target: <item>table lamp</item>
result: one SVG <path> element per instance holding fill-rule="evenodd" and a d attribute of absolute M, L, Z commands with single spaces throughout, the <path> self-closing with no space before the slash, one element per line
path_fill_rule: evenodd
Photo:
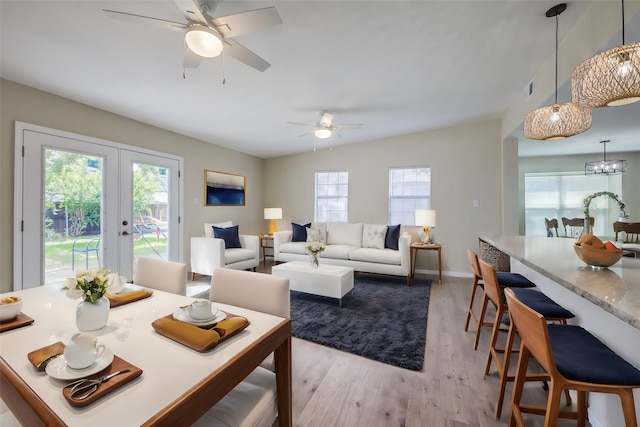
<path fill-rule="evenodd" d="M 436 210 L 415 210 L 415 223 L 419 226 L 423 226 L 423 230 L 418 232 L 418 236 L 422 244 L 423 243 L 433 243 L 432 234 L 432 230 L 436 225 Z"/>
<path fill-rule="evenodd" d="M 264 219 L 270 220 L 269 230 L 268 234 L 271 235 L 276 231 L 276 220 L 282 219 L 282 208 L 264 208 Z"/>

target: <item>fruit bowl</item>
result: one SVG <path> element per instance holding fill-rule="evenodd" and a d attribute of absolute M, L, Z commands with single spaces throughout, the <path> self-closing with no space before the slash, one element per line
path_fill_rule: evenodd
<path fill-rule="evenodd" d="M 600 267 L 609 267 L 616 263 L 622 258 L 623 254 L 622 250 L 615 251 L 613 250 L 595 249 L 587 245 L 582 246 L 574 245 L 574 249 L 579 258 L 587 264 L 591 266 Z"/>
<path fill-rule="evenodd" d="M 17 297 L 4 297 L 0 302 L 0 321 L 6 321 L 15 318 L 21 310 L 23 302 L 21 298 Z"/>

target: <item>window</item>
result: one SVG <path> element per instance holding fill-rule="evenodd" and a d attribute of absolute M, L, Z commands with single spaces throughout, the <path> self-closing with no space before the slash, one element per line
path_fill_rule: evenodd
<path fill-rule="evenodd" d="M 389 224 L 397 224 L 414 225 L 415 221 L 415 211 L 419 209 L 430 209 L 430 192 L 431 176 L 430 167 L 415 167 L 411 168 L 389 168 Z"/>
<path fill-rule="evenodd" d="M 584 172 L 569 172 L 565 173 L 525 173 L 525 235 L 530 236 L 546 236 L 545 219 L 557 219 L 559 224 L 558 233 L 564 236 L 564 229 L 560 218 L 584 218 L 584 207 L 583 202 L 586 197 L 598 191 L 610 191 L 620 196 L 624 202 L 621 192 L 622 175 L 584 175 Z M 612 223 L 616 221 L 619 213 L 619 208 L 616 202 L 606 197 L 600 197 L 593 200 L 590 206 L 590 216 L 595 217 L 593 234 L 601 236 L 609 236 L 613 235 Z"/>
<path fill-rule="evenodd" d="M 348 222 L 348 171 L 334 171 L 332 172 L 316 172 L 315 177 L 315 221 L 320 222 Z"/>

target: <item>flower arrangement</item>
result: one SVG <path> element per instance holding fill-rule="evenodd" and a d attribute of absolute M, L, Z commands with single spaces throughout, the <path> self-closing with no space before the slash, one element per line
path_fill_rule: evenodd
<path fill-rule="evenodd" d="M 78 272 L 75 277 L 67 278 L 67 284 L 64 288 L 67 292 L 67 296 L 74 299 L 82 297 L 84 301 L 94 304 L 105 294 L 112 281 L 113 275 L 110 275 L 110 270 L 106 269 L 94 269 Z"/>
<path fill-rule="evenodd" d="M 620 199 L 619 196 L 612 192 L 604 191 L 600 191 L 602 192 L 597 192 L 585 198 L 583 202 L 584 206 L 584 213 L 586 217 L 589 217 L 589 207 L 592 200 L 597 197 L 606 195 L 617 202 L 621 211 L 624 213 L 625 205 Z"/>
<path fill-rule="evenodd" d="M 318 260 L 319 253 L 323 252 L 326 248 L 325 244 L 320 241 L 313 241 L 306 244 L 305 248 L 309 254 L 310 253 L 312 258 L 312 262 L 316 267 L 319 266 L 319 258 Z"/>

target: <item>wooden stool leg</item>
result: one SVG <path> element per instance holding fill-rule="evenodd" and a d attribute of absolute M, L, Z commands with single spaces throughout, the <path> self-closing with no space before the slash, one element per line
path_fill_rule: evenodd
<path fill-rule="evenodd" d="M 473 304 L 478 284 L 478 279 L 476 275 L 474 278 L 469 303 L 468 311 L 466 319 L 465 326 L 464 330 L 467 332 L 472 313 Z"/>
<path fill-rule="evenodd" d="M 636 414 L 635 411 L 635 406 L 633 394 L 633 389 L 625 389 L 621 391 L 620 396 L 622 403 L 623 412 L 625 420 L 626 427 L 638 427 Z"/>
<path fill-rule="evenodd" d="M 586 391 L 578 391 L 577 414 L 577 423 L 578 427 L 586 427 L 587 407 L 587 396 Z"/>
<path fill-rule="evenodd" d="M 552 381 L 547 402 L 545 420 L 544 427 L 556 427 L 559 415 L 560 402 L 563 391 L 562 387 L 554 381 Z"/>
<path fill-rule="evenodd" d="M 491 365 L 492 359 L 499 333 L 501 320 L 505 310 L 501 307 L 497 307 L 496 310 L 496 315 L 492 331 L 492 335 L 490 340 L 487 359 L 485 366 L 484 374 L 485 378 L 489 371 Z"/>
<path fill-rule="evenodd" d="M 515 328 L 511 321 L 509 328 L 507 337 L 507 341 L 505 345 L 503 362 L 502 363 L 502 368 L 500 374 L 500 382 L 498 400 L 496 406 L 496 419 L 500 419 L 502 411 L 504 396 L 506 389 L 506 385 L 509 380 L 508 372 L 509 374 L 510 357 L 512 350 L 515 334 Z"/>
<path fill-rule="evenodd" d="M 509 423 L 509 427 L 524 426 L 524 423 L 520 409 L 520 402 L 522 395 L 530 354 L 529 350 L 525 346 L 521 344 L 513 390 L 510 416 Z"/>
<path fill-rule="evenodd" d="M 478 319 L 478 324 L 476 330 L 476 334 L 475 336 L 473 349 L 477 351 L 478 344 L 479 342 L 480 332 L 484 323 L 487 308 L 489 299 L 485 292 L 483 297 L 483 301 L 479 318 Z"/>

